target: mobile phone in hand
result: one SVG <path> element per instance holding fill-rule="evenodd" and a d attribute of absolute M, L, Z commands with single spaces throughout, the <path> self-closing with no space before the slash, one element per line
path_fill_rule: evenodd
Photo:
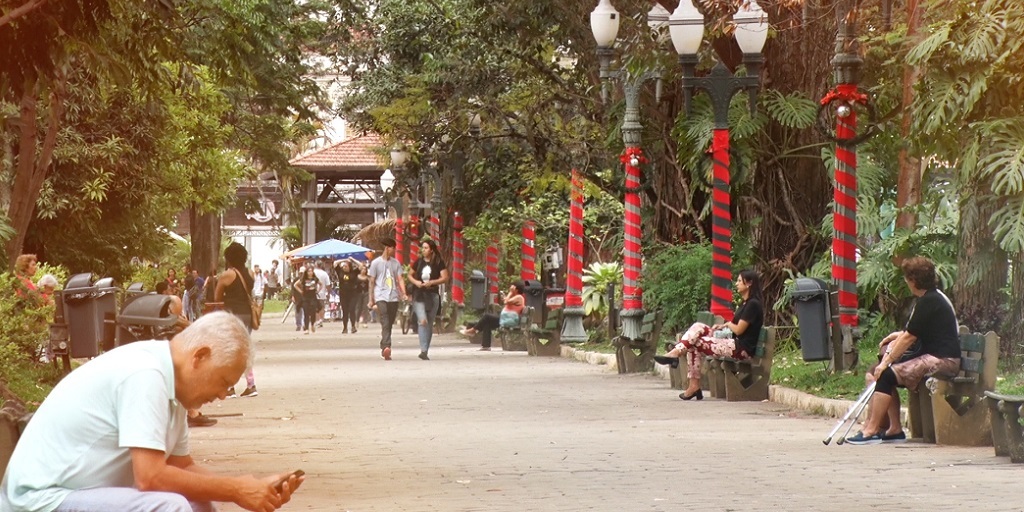
<path fill-rule="evenodd" d="M 297 478 L 302 476 L 305 474 L 303 470 L 299 469 L 292 472 L 278 479 L 273 485 L 274 489 L 278 492 L 282 492 L 282 488 L 283 484 L 293 476 Z"/>

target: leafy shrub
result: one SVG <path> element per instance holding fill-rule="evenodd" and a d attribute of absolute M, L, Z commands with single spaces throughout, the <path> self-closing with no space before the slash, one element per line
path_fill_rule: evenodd
<path fill-rule="evenodd" d="M 689 244 L 668 247 L 647 260 L 643 269 L 642 281 L 644 303 L 647 310 L 661 309 L 665 313 L 663 332 L 681 331 L 690 325 L 699 311 L 707 311 L 710 301 L 712 249 L 710 244 Z"/>
<path fill-rule="evenodd" d="M 592 317 L 596 323 L 600 323 L 607 315 L 612 305 L 608 304 L 607 293 L 608 284 L 614 285 L 616 292 L 616 301 L 621 297 L 621 290 L 619 286 L 623 278 L 621 265 L 615 262 L 609 263 L 594 262 L 584 270 L 582 296 L 583 305 L 585 314 Z"/>

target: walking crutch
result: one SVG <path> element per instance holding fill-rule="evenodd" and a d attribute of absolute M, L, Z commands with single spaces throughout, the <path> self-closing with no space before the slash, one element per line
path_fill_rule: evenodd
<path fill-rule="evenodd" d="M 828 445 L 832 441 L 833 437 L 852 416 L 853 420 L 851 424 L 855 423 L 861 412 L 869 401 L 875 389 L 876 383 L 872 381 L 861 394 L 853 405 L 843 417 L 839 421 L 824 440 L 822 441 L 824 445 Z M 837 444 L 842 444 L 845 440 L 845 436 L 837 440 Z M 848 428 L 847 433 L 850 432 Z"/>
<path fill-rule="evenodd" d="M 294 302 L 290 301 L 283 315 L 281 322 L 283 324 L 286 320 L 289 314 L 292 310 L 294 306 Z"/>
<path fill-rule="evenodd" d="M 865 409 L 870 401 L 871 395 L 869 395 L 859 406 L 842 437 L 837 440 L 837 445 L 841 445 L 845 443 L 846 439 L 849 435 L 849 434 L 863 410 Z M 872 383 L 872 388 L 874 385 Z"/>

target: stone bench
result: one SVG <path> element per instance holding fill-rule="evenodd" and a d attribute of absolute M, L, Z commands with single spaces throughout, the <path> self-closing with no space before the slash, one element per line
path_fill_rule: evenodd
<path fill-rule="evenodd" d="M 494 331 L 503 351 L 528 351 L 527 343 L 531 336 L 530 330 L 533 308 L 529 306 L 525 306 L 521 312 L 518 325 L 514 327 L 500 327 Z"/>
<path fill-rule="evenodd" d="M 992 440 L 996 456 L 1009 456 L 1012 463 L 1024 463 L 1024 426 L 1020 422 L 1024 405 L 1024 396 L 1018 395 L 1003 395 L 990 391 L 985 391 L 984 394 L 989 406 L 990 415 Z"/>
<path fill-rule="evenodd" d="M 647 312 L 643 317 L 640 338 L 636 339 L 631 339 L 619 336 L 612 342 L 616 349 L 616 359 L 619 374 L 649 372 L 653 370 L 655 351 L 660 340 L 661 326 L 664 315 L 662 311 Z"/>
<path fill-rule="evenodd" d="M 994 389 L 998 364 L 999 338 L 993 331 L 985 334 L 971 333 L 961 326 L 960 335 L 961 356 L 960 371 L 955 375 L 928 375 L 917 390 L 908 390 L 908 408 L 910 419 L 911 437 L 938 444 L 964 446 L 985 446 L 992 442 L 992 425 L 988 405 L 981 403 L 986 392 Z"/>
<path fill-rule="evenodd" d="M 529 328 L 530 335 L 527 342 L 527 351 L 530 356 L 561 357 L 560 339 L 561 331 L 562 309 L 557 309 L 549 310 L 542 326 L 534 324 Z"/>
<path fill-rule="evenodd" d="M 761 328 L 754 356 L 748 359 L 737 359 L 725 357 L 709 357 L 706 362 L 710 389 L 712 397 L 723 398 L 728 401 L 762 401 L 768 399 L 771 370 L 775 349 L 776 336 L 774 327 L 769 326 Z"/>

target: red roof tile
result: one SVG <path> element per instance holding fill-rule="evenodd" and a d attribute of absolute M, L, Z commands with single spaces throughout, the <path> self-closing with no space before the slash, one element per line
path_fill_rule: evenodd
<path fill-rule="evenodd" d="M 360 136 L 353 137 L 295 157 L 289 162 L 294 166 L 310 171 L 329 170 L 342 171 L 347 170 L 384 169 L 385 157 L 374 152 L 383 148 L 383 140 L 378 134 L 368 133 Z"/>

